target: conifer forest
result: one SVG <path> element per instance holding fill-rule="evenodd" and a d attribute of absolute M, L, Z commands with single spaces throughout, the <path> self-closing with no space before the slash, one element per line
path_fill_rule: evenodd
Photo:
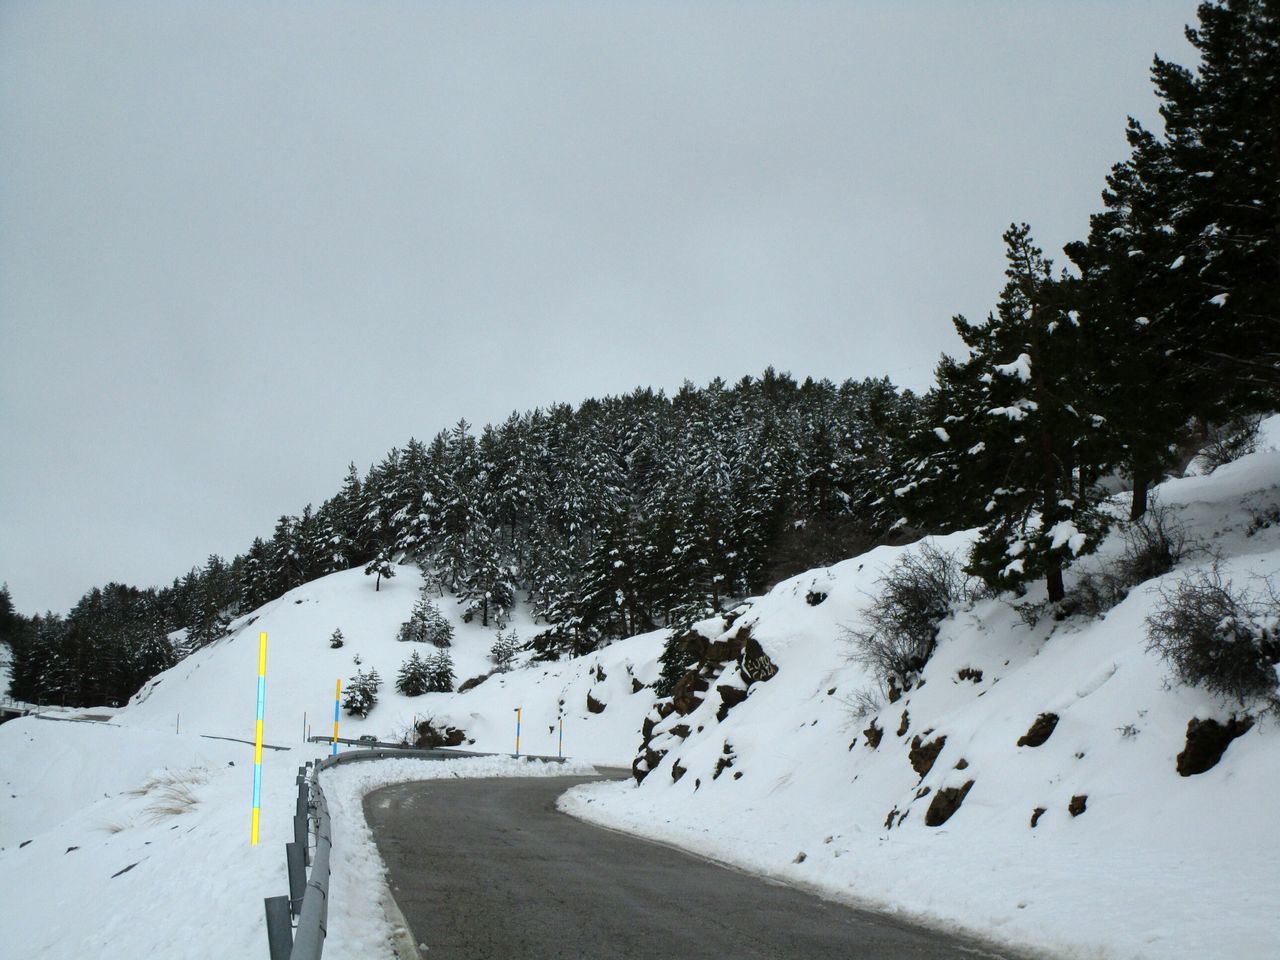
<path fill-rule="evenodd" d="M 542 658 L 587 652 L 616 638 L 690 623 L 806 569 L 840 560 L 881 542 L 903 543 L 934 532 L 981 528 L 968 568 L 992 590 L 1019 592 L 1034 580 L 1046 583 L 1050 602 L 1064 602 L 1071 563 L 1094 549 L 1115 517 L 1103 501 L 1118 489 L 1132 489 L 1132 517 L 1148 510 L 1146 491 L 1210 441 L 1245 442 L 1251 421 L 1280 402 L 1280 1 L 1218 0 L 1203 4 L 1189 38 L 1202 60 L 1190 68 L 1156 58 L 1151 69 L 1164 129 L 1128 125 L 1129 154 L 1112 167 L 1087 233 L 1055 260 L 1037 245 L 1031 225 L 1016 222 L 1005 232 L 1006 280 L 987 317 L 952 319 L 968 352 L 939 358 L 932 388 L 918 395 L 881 378 L 836 382 L 797 378 L 771 368 L 733 382 L 687 383 L 672 395 L 649 388 L 513 413 L 504 422 L 475 428 L 463 420 L 425 440 L 410 439 L 364 471 L 353 464 L 328 500 L 287 515 L 231 559 L 212 555 L 161 588 L 110 583 L 90 591 L 66 615 L 21 616 L 7 590 L 0 592 L 0 639 L 12 645 L 12 696 L 31 701 L 80 705 L 125 702 L 148 678 L 223 635 L 232 620 L 311 580 L 355 566 L 370 572 L 370 590 L 405 563 L 422 567 L 441 604 L 461 603 L 470 619 L 501 629 L 513 604 L 527 602 L 542 630 L 528 641 Z"/>

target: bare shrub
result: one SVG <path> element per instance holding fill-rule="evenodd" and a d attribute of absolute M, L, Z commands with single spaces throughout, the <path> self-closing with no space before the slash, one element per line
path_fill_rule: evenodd
<path fill-rule="evenodd" d="M 1260 592 L 1239 589 L 1223 578 L 1219 563 L 1214 563 L 1208 572 L 1198 572 L 1182 578 L 1172 588 L 1161 590 L 1161 603 L 1147 619 L 1148 649 L 1156 651 L 1172 665 L 1176 679 L 1185 685 L 1202 687 L 1225 700 L 1234 700 L 1242 706 L 1263 703 L 1264 709 L 1280 710 L 1280 596 L 1269 579 Z"/>
<path fill-rule="evenodd" d="M 846 627 L 843 635 L 854 647 L 853 659 L 870 669 L 883 688 L 895 684 L 903 689 L 909 689 L 933 652 L 941 623 L 957 605 L 971 602 L 981 595 L 980 583 L 964 573 L 961 562 L 953 555 L 926 544 L 916 551 L 905 554 L 878 582 L 880 590 L 865 614 L 866 626 L 861 629 Z"/>
<path fill-rule="evenodd" d="M 860 722 L 868 717 L 877 714 L 884 704 L 884 696 L 874 686 L 856 691 L 851 698 L 842 698 L 842 701 L 848 709 L 848 717 L 855 722 Z"/>
<path fill-rule="evenodd" d="M 1259 439 L 1259 429 L 1263 417 L 1254 415 L 1240 417 L 1225 424 L 1210 428 L 1208 441 L 1198 454 L 1197 461 L 1207 474 L 1220 466 L 1237 460 L 1246 455 L 1256 452 Z"/>
<path fill-rule="evenodd" d="M 1190 536 L 1172 509 L 1153 497 L 1144 516 L 1121 527 L 1120 535 L 1125 548 L 1117 559 L 1098 570 L 1084 574 L 1077 582 L 1068 600 L 1069 612 L 1098 616 L 1122 602 L 1134 586 L 1165 574 L 1187 557 L 1204 553 L 1204 545 Z"/>

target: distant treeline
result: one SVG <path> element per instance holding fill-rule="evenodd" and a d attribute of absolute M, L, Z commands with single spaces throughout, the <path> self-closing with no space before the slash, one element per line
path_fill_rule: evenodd
<path fill-rule="evenodd" d="M 994 312 L 980 323 L 954 318 L 969 355 L 939 360 L 935 386 L 920 398 L 883 380 L 798 382 L 771 369 L 758 378 L 682 389 L 672 398 L 651 390 L 517 414 L 476 434 L 464 421 L 425 444 L 412 440 L 361 476 L 354 466 L 333 498 L 278 521 L 274 534 L 228 562 L 216 557 L 161 590 L 111 585 L 86 595 L 67 617 L 19 618 L 9 604 L 0 628 L 13 647 L 13 695 L 78 703 L 123 700 L 152 672 L 222 635 L 229 620 L 311 579 L 354 566 L 386 571 L 394 561 L 415 561 L 483 622 L 502 621 L 519 590 L 546 628 L 533 642 L 544 655 L 585 651 L 608 639 L 689 621 L 783 577 L 894 538 L 979 526 L 969 569 L 994 588 L 1017 591 L 1043 579 L 1051 602 L 1065 597 L 1064 569 L 1097 546 L 1109 523 L 1098 480 L 1119 473 L 1133 486 L 1132 516 L 1145 512 L 1148 487 L 1176 467 L 1196 432 L 1276 408 L 1280 389 L 1280 5 L 1273 0 L 1222 0 L 1202 5 L 1189 37 L 1203 60 L 1194 72 L 1156 58 L 1152 71 L 1166 130 L 1159 135 L 1129 121 L 1130 156 L 1113 168 L 1087 237 L 1065 248 L 1074 270 L 1055 272 L 1024 223 L 1006 232 L 1007 280 Z M 170 650 L 164 634 L 186 628 L 185 644 Z"/>

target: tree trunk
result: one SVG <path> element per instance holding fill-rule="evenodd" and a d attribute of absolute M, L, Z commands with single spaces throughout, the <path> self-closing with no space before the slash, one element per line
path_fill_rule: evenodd
<path fill-rule="evenodd" d="M 1052 560 L 1046 571 L 1046 581 L 1049 603 L 1057 603 L 1065 598 L 1065 589 L 1061 565 L 1060 561 Z"/>
<path fill-rule="evenodd" d="M 1135 470 L 1133 474 L 1133 487 L 1129 520 L 1136 521 L 1145 515 L 1148 508 L 1148 496 L 1150 480 L 1145 471 Z"/>

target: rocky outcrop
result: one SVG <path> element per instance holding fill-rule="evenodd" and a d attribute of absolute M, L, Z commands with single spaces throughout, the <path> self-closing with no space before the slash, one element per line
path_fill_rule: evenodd
<path fill-rule="evenodd" d="M 1178 772 L 1183 778 L 1204 773 L 1216 766 L 1232 741 L 1252 728 L 1254 722 L 1251 717 L 1245 716 L 1238 718 L 1234 715 L 1224 724 L 1212 719 L 1191 719 L 1187 727 L 1185 748 L 1177 755 L 1176 764 Z"/>
<path fill-rule="evenodd" d="M 688 726 L 681 723 L 662 730 L 662 722 L 674 712 L 685 718 L 701 707 L 713 687 L 719 700 L 716 721 L 724 721 L 733 708 L 746 700 L 753 685 L 771 679 L 779 670 L 751 634 L 751 623 L 736 624 L 741 612 L 724 617 L 724 630 L 719 636 L 709 636 L 699 630 L 691 630 L 674 639 L 694 662 L 675 683 L 670 697 L 658 701 L 642 725 L 642 746 L 632 765 L 633 776 L 640 781 L 660 763 L 674 740 L 688 735 Z M 725 766 L 720 766 L 713 776 L 718 776 Z"/>
<path fill-rule="evenodd" d="M 1052 713 L 1041 713 L 1028 730 L 1017 742 L 1017 746 L 1038 747 L 1044 744 L 1053 733 L 1059 720 L 1058 714 Z"/>

